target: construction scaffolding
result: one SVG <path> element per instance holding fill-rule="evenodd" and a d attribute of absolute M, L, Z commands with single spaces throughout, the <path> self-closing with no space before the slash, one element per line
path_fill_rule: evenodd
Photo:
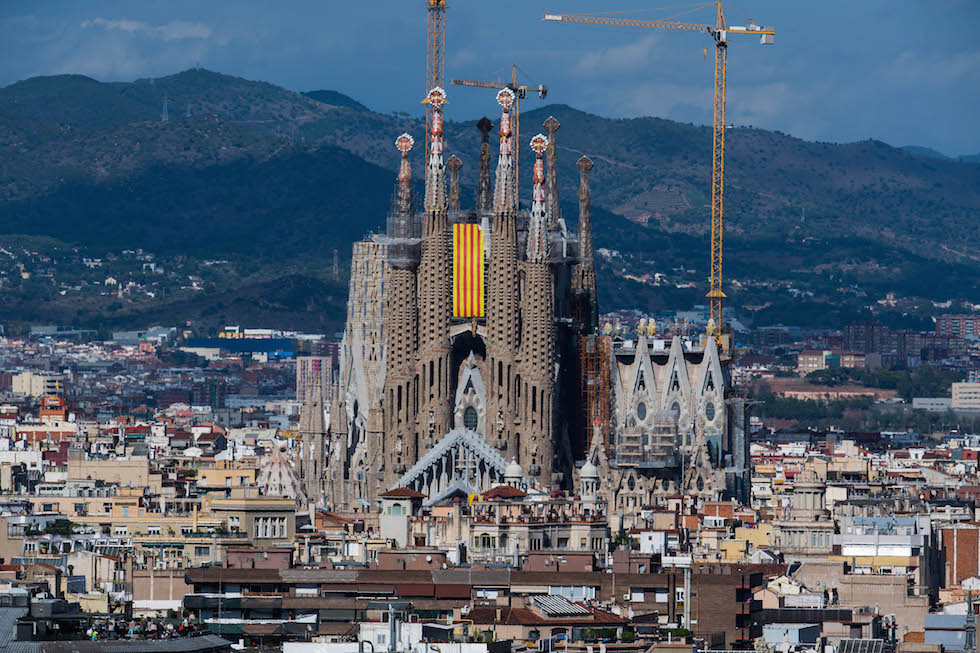
<path fill-rule="evenodd" d="M 580 358 L 579 365 L 581 376 L 581 395 L 579 403 L 580 419 L 582 430 L 580 442 L 584 444 L 583 454 L 588 455 L 595 427 L 599 427 L 606 455 L 610 456 L 610 368 L 612 353 L 612 337 L 590 334 L 580 336 L 578 349 Z"/>

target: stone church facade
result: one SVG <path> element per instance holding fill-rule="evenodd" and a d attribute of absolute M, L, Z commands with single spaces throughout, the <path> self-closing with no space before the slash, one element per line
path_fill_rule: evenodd
<path fill-rule="evenodd" d="M 425 492 L 429 504 L 490 489 L 519 467 L 527 485 L 543 491 L 578 488 L 581 468 L 599 471 L 599 488 L 611 507 L 649 505 L 664 493 L 686 491 L 714 498 L 726 491 L 725 466 L 731 464 L 727 367 L 710 337 L 700 346 L 679 339 L 664 341 L 648 330 L 635 342 L 598 334 L 589 186 L 590 159 L 581 157 L 578 229 L 570 233 L 560 211 L 557 177 L 557 120 L 549 118 L 531 144 L 535 154 L 530 212 L 521 208 L 517 199 L 511 113 L 515 95 L 508 88 L 497 94 L 501 112 L 494 180 L 491 186 L 490 120 L 477 123 L 482 135 L 475 208 L 460 209 L 459 158 L 443 159 L 443 89 L 432 89 L 426 99 L 432 110 L 431 140 L 426 145 L 422 210 L 415 210 L 409 152 L 414 143 L 407 133 L 395 141 L 401 157 L 394 207 L 384 233 L 354 244 L 347 322 L 328 421 L 312 414 L 324 406 L 305 404 L 300 429 L 304 444 L 300 471 L 308 498 L 335 511 L 373 511 L 379 494 L 398 486 Z M 478 225 L 485 239 L 485 314 L 474 317 L 453 316 L 454 225 Z M 586 337 L 605 339 L 603 368 L 608 376 L 603 423 L 585 424 L 580 406 L 585 393 L 581 349 Z"/>

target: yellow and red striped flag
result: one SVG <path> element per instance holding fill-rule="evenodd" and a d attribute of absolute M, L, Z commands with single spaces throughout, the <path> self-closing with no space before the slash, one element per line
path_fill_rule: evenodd
<path fill-rule="evenodd" d="M 453 280 L 454 317 L 485 317 L 484 243 L 484 232 L 477 224 L 453 224 L 454 275 Z"/>

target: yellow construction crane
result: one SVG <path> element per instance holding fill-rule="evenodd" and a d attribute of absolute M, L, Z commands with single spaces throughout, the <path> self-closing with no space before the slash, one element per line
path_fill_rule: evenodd
<path fill-rule="evenodd" d="M 427 31 L 426 86 L 422 97 L 427 97 L 430 90 L 436 87 L 445 87 L 445 12 L 447 7 L 446 0 L 426 0 L 427 12 Z M 426 135 L 425 148 L 429 148 L 432 114 L 432 106 L 426 104 Z"/>
<path fill-rule="evenodd" d="M 735 26 L 726 24 L 722 2 L 715 1 L 685 7 L 687 13 L 711 6 L 715 7 L 716 19 L 714 24 L 701 24 L 678 22 L 671 19 L 655 20 L 641 20 L 616 18 L 601 14 L 587 15 L 545 14 L 542 20 L 549 21 L 662 29 L 697 31 L 709 34 L 715 41 L 713 146 L 712 156 L 710 275 L 710 289 L 707 295 L 710 303 L 710 315 L 708 335 L 713 336 L 720 347 L 726 348 L 722 336 L 722 300 L 726 297 L 722 289 L 724 180 L 725 137 L 726 125 L 726 82 L 728 38 L 735 34 L 760 36 L 760 44 L 767 45 L 774 43 L 774 28 L 758 26 L 751 19 L 747 19 L 747 25 Z"/>
<path fill-rule="evenodd" d="M 499 78 L 495 81 L 477 79 L 471 80 L 452 78 L 453 85 L 494 89 L 500 90 L 507 87 L 515 93 L 514 112 L 514 137 L 513 141 L 515 169 L 515 194 L 519 186 L 520 113 L 520 101 L 526 97 L 529 86 L 525 84 L 519 84 L 517 77 L 518 69 L 517 65 L 511 65 L 511 82 L 502 82 Z M 538 84 L 535 89 L 541 100 L 547 96 L 548 88 L 543 84 Z"/>

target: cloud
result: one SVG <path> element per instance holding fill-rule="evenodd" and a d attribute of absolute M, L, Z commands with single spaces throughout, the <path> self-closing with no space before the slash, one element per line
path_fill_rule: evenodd
<path fill-rule="evenodd" d="M 659 36 L 651 34 L 625 45 L 589 52 L 582 56 L 574 65 L 574 71 L 579 74 L 589 76 L 625 73 L 641 69 L 645 67 L 658 58 L 656 48 L 659 43 Z"/>
<path fill-rule="evenodd" d="M 107 31 L 119 31 L 133 36 L 142 35 L 167 41 L 191 39 L 209 39 L 214 31 L 206 24 L 186 21 L 174 21 L 161 25 L 151 25 L 145 22 L 127 19 L 108 19 L 101 17 L 86 19 L 81 24 L 82 29 L 101 28 Z"/>
<path fill-rule="evenodd" d="M 898 84 L 942 86 L 956 83 L 963 79 L 969 82 L 977 79 L 977 72 L 980 68 L 980 50 L 947 54 L 931 54 L 925 55 L 909 51 L 905 51 L 896 58 L 894 62 L 883 67 L 882 74 Z"/>

